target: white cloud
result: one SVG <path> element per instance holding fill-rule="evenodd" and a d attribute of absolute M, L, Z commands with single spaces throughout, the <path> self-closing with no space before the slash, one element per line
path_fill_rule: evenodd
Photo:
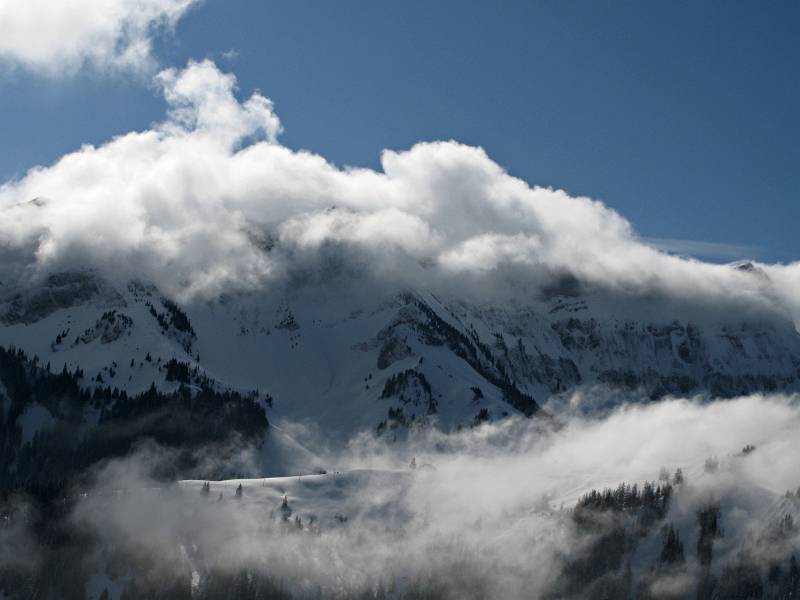
<path fill-rule="evenodd" d="M 382 170 L 338 169 L 316 153 L 290 150 L 277 141 L 282 127 L 270 101 L 258 92 L 241 101 L 236 96 L 236 78 L 206 61 L 160 72 L 157 77 L 169 106 L 166 120 L 146 130 L 122 135 L 100 146 L 86 146 L 47 167 L 32 168 L 23 178 L 0 185 L 0 246 L 20 252 L 33 249 L 28 268 L 35 272 L 75 265 L 95 266 L 111 273 L 148 277 L 170 294 L 212 296 L 222 290 L 256 288 L 291 270 L 295 260 L 312 261 L 332 252 L 359 258 L 358 263 L 401 283 L 469 281 L 480 282 L 499 273 L 512 273 L 513 282 L 545 286 L 551 278 L 570 274 L 586 284 L 629 294 L 662 294 L 683 299 L 724 302 L 800 314 L 800 265 L 758 265 L 754 270 L 739 269 L 669 255 L 639 240 L 629 222 L 602 203 L 549 188 L 534 187 L 508 174 L 481 149 L 449 141 L 417 144 L 407 151 L 383 151 Z"/>
<path fill-rule="evenodd" d="M 562 503 L 568 509 L 589 489 L 655 480 L 661 467 L 684 470 L 688 482 L 676 491 L 667 520 L 683 527 L 684 540 L 696 538 L 696 508 L 714 497 L 726 501 L 721 523 L 725 531 L 725 546 L 715 548 L 716 564 L 724 563 L 726 547 L 735 553 L 747 545 L 749 529 L 760 533 L 785 490 L 794 490 L 800 481 L 797 398 L 781 396 L 752 396 L 706 404 L 681 399 L 620 408 L 601 419 L 572 418 L 555 429 L 538 420 L 511 419 L 448 435 L 429 428 L 410 441 L 392 443 L 368 433 L 353 441 L 349 455 L 327 456 L 326 466 L 355 470 L 311 480 L 288 477 L 265 484 L 251 480 L 240 503 L 203 501 L 198 483 L 185 492 L 161 491 L 156 494 L 148 473 L 162 456 L 146 453 L 108 463 L 100 473 L 97 489 L 76 505 L 74 517 L 82 531 L 91 531 L 110 548 L 142 549 L 176 571 L 203 570 L 216 563 L 234 573 L 245 565 L 285 581 L 292 591 L 311 592 L 319 586 L 330 593 L 350 591 L 383 578 L 400 582 L 430 575 L 440 579 L 449 597 L 529 598 L 543 596 L 564 566 L 563 559 L 587 541 L 573 529 L 569 513 L 557 511 Z M 314 536 L 280 524 L 279 505 L 282 493 L 289 493 L 289 505 L 308 527 L 310 515 L 318 517 L 323 528 Z M 655 554 L 639 539 L 637 569 L 646 572 L 657 562 L 660 533 L 650 533 L 657 545 Z M 213 499 L 220 490 L 229 499 L 236 484 L 211 484 Z M 719 472 L 706 473 L 702 464 L 711 455 L 719 457 Z M 179 543 L 200 548 L 195 554 L 176 553 Z M 758 449 L 746 457 L 736 456 L 745 444 L 754 444 Z M 434 469 L 408 470 L 409 457 Z M 333 512 L 349 518 L 345 526 L 330 522 Z M 687 543 L 687 557 L 692 558 L 695 550 Z"/>
<path fill-rule="evenodd" d="M 643 238 L 643 242 L 651 245 L 660 250 L 680 255 L 686 255 L 711 259 L 736 260 L 757 256 L 760 252 L 757 247 L 739 244 L 733 244 L 681 239 L 657 238 Z"/>
<path fill-rule="evenodd" d="M 86 63 L 101 69 L 116 69 L 146 71 L 154 66 L 152 47 L 153 35 L 160 29 L 171 29 L 196 0 L 78 0 L 62 1 L 34 0 L 1 0 L 0 5 L 0 61 L 52 76 L 73 73 Z"/>

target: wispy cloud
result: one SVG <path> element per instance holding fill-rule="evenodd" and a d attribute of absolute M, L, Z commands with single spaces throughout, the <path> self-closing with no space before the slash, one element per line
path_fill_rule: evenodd
<path fill-rule="evenodd" d="M 712 242 L 697 240 L 665 238 L 645 237 L 642 242 L 660 250 L 677 255 L 716 260 L 728 260 L 751 259 L 757 258 L 763 252 L 759 247 L 750 245 Z"/>
<path fill-rule="evenodd" d="M 222 59 L 229 61 L 233 61 L 238 58 L 241 54 L 240 50 L 236 48 L 231 48 L 222 52 L 220 55 Z"/>

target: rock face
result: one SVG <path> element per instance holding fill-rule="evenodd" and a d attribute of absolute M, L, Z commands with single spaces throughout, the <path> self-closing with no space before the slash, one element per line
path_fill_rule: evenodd
<path fill-rule="evenodd" d="M 494 350 L 499 360 L 518 382 L 542 394 L 563 392 L 582 383 L 599 383 L 631 389 L 642 389 L 652 400 L 668 394 L 681 395 L 704 392 L 712 396 L 729 397 L 759 391 L 785 390 L 796 384 L 800 367 L 800 338 L 788 322 L 782 330 L 776 323 L 767 321 L 702 324 L 690 321 L 646 322 L 616 317 L 598 319 L 587 309 L 578 314 L 536 322 L 526 326 L 527 319 L 510 317 L 508 322 L 517 324 L 498 331 Z"/>
<path fill-rule="evenodd" d="M 729 397 L 751 393 L 796 389 L 800 372 L 800 338 L 790 322 L 765 318 L 737 321 L 735 315 L 729 319 L 713 319 L 706 323 L 663 317 L 655 322 L 594 310 L 587 300 L 569 300 L 558 298 L 525 308 L 477 307 L 458 301 L 435 303 L 406 295 L 395 319 L 377 335 L 376 341 L 382 341 L 377 366 L 385 369 L 396 357 L 405 359 L 411 352 L 408 345 L 409 337 L 426 346 L 446 346 L 455 354 L 467 362 L 487 380 L 542 402 L 552 395 L 567 392 L 583 384 L 603 384 L 610 387 L 642 391 L 650 400 L 670 395 L 704 394 L 714 397 Z M 514 407 L 525 412 L 525 406 L 509 401 Z"/>
<path fill-rule="evenodd" d="M 124 307 L 125 302 L 121 295 L 94 274 L 85 272 L 76 271 L 56 273 L 49 276 L 39 285 L 8 295 L 0 305 L 0 321 L 9 325 L 20 324 L 29 324 L 40 320 L 61 309 L 97 302 L 106 307 Z"/>
<path fill-rule="evenodd" d="M 97 339 L 103 344 L 113 343 L 124 335 L 130 335 L 133 324 L 133 320 L 123 313 L 113 309 L 104 313 L 96 322 L 93 327 L 89 328 L 82 334 L 75 339 L 74 344 L 88 344 Z"/>

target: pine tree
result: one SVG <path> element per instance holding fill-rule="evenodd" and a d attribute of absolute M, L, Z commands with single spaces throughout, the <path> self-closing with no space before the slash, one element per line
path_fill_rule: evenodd
<path fill-rule="evenodd" d="M 292 510 L 288 502 L 288 496 L 284 493 L 281 504 L 280 508 L 282 515 L 282 520 L 287 521 L 292 514 Z"/>
<path fill-rule="evenodd" d="M 789 568 L 784 580 L 780 598 L 790 600 L 796 600 L 800 599 L 800 567 L 795 556 L 792 555 L 789 562 Z"/>
<path fill-rule="evenodd" d="M 685 558 L 683 544 L 680 540 L 679 534 L 675 529 L 671 523 L 667 528 L 660 556 L 660 564 L 670 566 L 685 563 Z"/>
<path fill-rule="evenodd" d="M 674 475 L 673 480 L 674 485 L 678 486 L 679 485 L 683 484 L 685 482 L 685 478 L 683 472 L 681 468 L 677 468 Z"/>
<path fill-rule="evenodd" d="M 710 565 L 713 557 L 713 543 L 714 539 L 720 536 L 719 521 L 719 505 L 709 505 L 699 510 L 697 516 L 700 530 L 697 545 L 697 554 L 701 565 L 706 566 Z"/>

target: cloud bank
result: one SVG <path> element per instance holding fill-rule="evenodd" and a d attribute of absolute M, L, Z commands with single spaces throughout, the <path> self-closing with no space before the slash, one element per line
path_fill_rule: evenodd
<path fill-rule="evenodd" d="M 50 2 L 46 0 L 4 0 L 0 5 L 0 61 L 50 76 L 72 74 L 86 64 L 104 70 L 147 71 L 154 66 L 152 51 L 153 36 L 158 30 L 171 29 L 196 0 L 71 0 L 67 2 Z"/>
<path fill-rule="evenodd" d="M 664 294 L 713 302 L 734 302 L 799 315 L 800 266 L 757 265 L 744 270 L 670 255 L 639 239 L 628 220 L 598 201 L 532 185 L 506 172 L 481 149 L 450 141 L 420 143 L 405 151 L 383 151 L 380 170 L 336 167 L 317 154 L 288 148 L 278 141 L 282 126 L 270 100 L 257 91 L 243 100 L 237 97 L 236 79 L 208 60 L 161 72 L 156 79 L 168 104 L 166 119 L 148 129 L 121 135 L 100 146 L 85 146 L 49 166 L 32 168 L 23 178 L 0 185 L 0 243 L 28 275 L 70 266 L 93 266 L 112 273 L 149 278 L 174 297 L 212 297 L 223 291 L 264 288 L 300 268 L 318 268 L 332 257 L 345 257 L 371 272 L 405 283 L 468 281 L 482 287 L 499 275 L 518 285 L 544 286 L 557 277 L 575 277 L 583 284 L 628 294 Z"/>
<path fill-rule="evenodd" d="M 77 505 L 72 519 L 81 529 L 92 533 L 107 547 L 145 556 L 172 573 L 188 573 L 202 581 L 211 566 L 232 573 L 246 566 L 283 581 L 289 591 L 312 595 L 319 586 L 329 596 L 393 581 L 400 588 L 429 577 L 443 587 L 441 597 L 546 597 L 567 562 L 580 554 L 591 539 L 577 531 L 566 509 L 591 488 L 655 480 L 661 467 L 682 468 L 688 480 L 677 492 L 666 520 L 681 528 L 688 559 L 694 559 L 697 530 L 695 510 L 710 499 L 725 500 L 722 522 L 726 537 L 716 545 L 716 568 L 747 546 L 748 539 L 770 525 L 768 518 L 786 490 L 800 485 L 799 444 L 800 411 L 795 397 L 753 396 L 706 404 L 679 399 L 620 409 L 602 419 L 572 418 L 556 431 L 534 421 L 511 419 L 450 436 L 429 430 L 407 444 L 387 444 L 370 436 L 354 439 L 349 454 L 328 456 L 329 466 L 363 469 L 301 481 L 293 476 L 263 484 L 258 479 L 247 483 L 242 500 L 234 500 L 235 483 L 213 483 L 206 499 L 200 493 L 201 480 L 166 491 L 147 475 L 157 457 L 150 452 L 110 463 L 99 473 L 96 487 Z M 657 528 L 636 550 L 635 575 L 648 572 L 658 560 L 661 538 Z M 702 465 L 712 455 L 719 458 L 719 469 L 709 474 Z M 288 492 L 289 519 L 282 520 L 281 497 Z M 746 443 L 757 449 L 746 457 L 738 454 Z M 417 471 L 408 470 L 409 456 L 416 456 Z"/>
<path fill-rule="evenodd" d="M 213 598 L 216 585 L 229 594 L 244 569 L 249 581 L 260 575 L 286 593 L 269 597 L 363 597 L 512 598 L 589 597 L 586 588 L 598 574 L 573 580 L 579 593 L 568 594 L 572 567 L 586 557 L 599 563 L 612 562 L 599 543 L 618 523 L 605 511 L 587 528 L 571 511 L 579 497 L 595 489 L 652 481 L 681 467 L 685 482 L 675 485 L 667 509 L 649 529 L 637 528 L 637 516 L 629 524 L 625 561 L 608 568 L 622 576 L 629 561 L 635 582 L 647 579 L 655 587 L 682 585 L 694 594 L 700 577 L 698 509 L 720 503 L 719 524 L 725 535 L 713 541 L 713 575 L 745 556 L 764 573 L 800 548 L 800 529 L 789 529 L 781 540 L 767 537 L 776 521 L 800 518 L 799 407 L 797 396 L 755 395 L 711 403 L 674 399 L 646 405 L 624 406 L 600 418 L 570 417 L 559 424 L 516 417 L 447 435 L 429 428 L 398 444 L 368 433 L 355 437 L 347 450 L 323 456 L 327 474 L 243 480 L 243 494 L 236 498 L 237 481 L 211 482 L 209 493 L 201 493 L 203 479 L 167 484 L 162 477 L 185 474 L 181 454 L 146 444 L 138 452 L 97 465 L 92 480 L 79 479 L 58 504 L 63 519 L 56 530 L 66 532 L 64 544 L 53 544 L 34 507 L 23 501 L 0 501 L 0 560 L 34 582 L 41 572 L 46 583 L 81 590 L 81 577 L 102 580 L 93 597 L 99 597 L 104 585 L 142 597 L 148 589 L 134 588 L 132 578 L 161 592 L 176 582 L 174 597 Z M 674 525 L 683 541 L 688 568 L 674 572 L 658 568 L 663 542 L 662 526 Z M 214 473 L 223 459 L 215 446 L 198 451 L 198 462 Z M 417 586 L 431 595 L 413 594 Z M 417 469 L 408 468 L 413 456 Z"/>

